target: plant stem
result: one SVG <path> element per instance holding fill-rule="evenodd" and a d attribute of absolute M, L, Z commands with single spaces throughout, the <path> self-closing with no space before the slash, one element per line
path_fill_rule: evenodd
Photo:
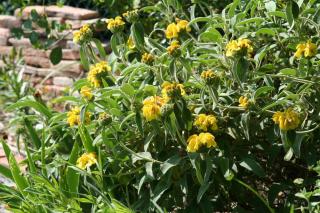
<path fill-rule="evenodd" d="M 260 195 L 259 194 L 259 193 L 250 186 L 240 180 L 236 178 L 234 178 L 234 180 L 249 190 L 257 196 L 264 204 L 267 208 L 268 208 L 269 212 L 274 213 L 274 209 L 271 208 L 266 200 Z"/>

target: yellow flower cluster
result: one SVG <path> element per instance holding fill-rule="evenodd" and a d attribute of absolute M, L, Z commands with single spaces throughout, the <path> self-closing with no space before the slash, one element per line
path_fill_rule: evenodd
<path fill-rule="evenodd" d="M 72 126 L 79 125 L 81 123 L 80 112 L 80 108 L 78 107 L 74 107 L 74 108 L 70 110 L 67 114 L 67 121 L 71 127 Z M 85 123 L 89 123 L 90 121 L 90 117 L 91 113 L 90 112 L 86 112 L 85 117 Z"/>
<path fill-rule="evenodd" d="M 178 52 L 177 51 L 180 47 L 179 41 L 175 40 L 171 42 L 169 47 L 167 47 L 167 50 L 170 55 L 174 55 Z"/>
<path fill-rule="evenodd" d="M 154 56 L 152 54 L 148 53 L 145 53 L 142 55 L 142 59 L 141 60 L 143 63 L 150 64 L 154 61 Z"/>
<path fill-rule="evenodd" d="M 249 104 L 249 99 L 247 97 L 243 96 L 241 96 L 238 101 L 239 101 L 239 105 L 240 107 L 247 108 Z"/>
<path fill-rule="evenodd" d="M 196 119 L 194 123 L 194 125 L 198 127 L 200 130 L 207 131 L 210 129 L 214 131 L 218 129 L 217 120 L 215 116 L 213 115 L 199 114 Z"/>
<path fill-rule="evenodd" d="M 161 114 L 161 108 L 166 102 L 163 97 L 157 96 L 153 96 L 146 98 L 143 102 L 143 107 L 142 109 L 143 115 L 147 121 L 151 121 L 159 118 Z"/>
<path fill-rule="evenodd" d="M 82 154 L 82 156 L 77 159 L 77 167 L 84 170 L 84 169 L 88 168 L 93 165 L 96 164 L 97 164 L 97 157 L 95 153 L 93 152 L 89 153 L 86 153 Z"/>
<path fill-rule="evenodd" d="M 92 33 L 93 34 L 89 24 L 86 24 L 81 27 L 79 31 L 75 31 L 73 34 L 73 42 L 77 44 L 81 44 L 87 41 L 92 37 Z"/>
<path fill-rule="evenodd" d="M 135 48 L 135 44 L 133 40 L 132 36 L 130 36 L 127 41 L 127 45 L 130 50 L 134 49 Z"/>
<path fill-rule="evenodd" d="M 278 112 L 274 113 L 273 118 L 272 118 L 275 123 L 278 124 L 280 129 L 285 131 L 290 130 L 296 129 L 299 126 L 300 122 L 299 116 L 297 112 L 296 112 L 291 108 L 289 108 L 283 112 L 277 111 Z"/>
<path fill-rule="evenodd" d="M 129 11 L 128 11 L 122 14 L 122 15 L 127 21 L 131 23 L 137 21 L 139 17 L 139 13 L 137 9 Z"/>
<path fill-rule="evenodd" d="M 163 98 L 167 101 L 168 101 L 173 97 L 175 97 L 184 96 L 186 93 L 182 84 L 175 82 L 171 83 L 166 81 L 160 86 L 162 87 L 162 91 L 161 91 Z"/>
<path fill-rule="evenodd" d="M 303 54 L 304 56 L 305 57 L 310 57 L 315 56 L 317 52 L 317 48 L 316 44 L 312 43 L 309 39 L 306 43 L 301 43 L 296 46 L 296 51 L 294 55 L 295 57 L 300 58 Z"/>
<path fill-rule="evenodd" d="M 102 78 L 106 76 L 111 70 L 111 68 L 106 61 L 102 61 L 90 67 L 90 70 L 87 77 L 88 81 L 95 87 L 101 87 L 102 82 Z"/>
<path fill-rule="evenodd" d="M 167 38 L 169 39 L 178 38 L 180 32 L 190 32 L 191 30 L 192 29 L 188 26 L 189 22 L 185 20 L 176 19 L 176 23 L 172 23 L 168 25 L 166 30 L 165 33 Z"/>
<path fill-rule="evenodd" d="M 201 74 L 201 78 L 203 78 L 205 80 L 212 79 L 216 77 L 217 75 L 211 70 L 206 70 L 208 71 L 203 71 Z"/>
<path fill-rule="evenodd" d="M 246 51 L 246 54 L 251 55 L 253 52 L 253 48 L 249 39 L 243 39 L 241 38 L 237 40 L 232 40 L 227 44 L 226 49 L 226 56 L 229 57 L 233 56 L 239 52 L 242 51 Z"/>
<path fill-rule="evenodd" d="M 123 30 L 125 23 L 122 19 L 122 17 L 118 16 L 114 19 L 107 19 L 106 21 L 107 25 L 107 29 L 108 29 L 112 32 L 114 33 L 115 32 Z"/>
<path fill-rule="evenodd" d="M 92 90 L 91 88 L 87 86 L 83 86 L 80 91 L 81 96 L 86 99 L 88 100 L 92 100 L 93 97 Z"/>
<path fill-rule="evenodd" d="M 187 146 L 187 151 L 190 152 L 197 152 L 201 147 L 205 146 L 208 148 L 214 147 L 213 148 L 217 147 L 217 142 L 216 144 L 215 137 L 210 133 L 200 133 L 199 135 L 193 134 L 195 135 L 190 136 L 187 141 L 188 145 Z"/>

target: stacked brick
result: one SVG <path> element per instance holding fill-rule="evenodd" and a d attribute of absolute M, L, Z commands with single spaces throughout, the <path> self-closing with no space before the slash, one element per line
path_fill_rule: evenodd
<path fill-rule="evenodd" d="M 61 94 L 64 89 L 72 85 L 73 81 L 83 75 L 83 70 L 80 63 L 79 46 L 73 43 L 72 40 L 73 31 L 80 29 L 84 24 L 88 24 L 96 22 L 99 16 L 96 11 L 66 6 L 61 7 L 55 6 L 29 6 L 23 9 L 17 9 L 14 16 L 0 15 L 0 56 L 5 56 L 9 54 L 13 47 L 22 52 L 24 63 L 23 67 L 25 75 L 25 78 L 31 81 L 35 87 L 50 97 L 54 97 Z M 33 9 L 37 11 L 38 14 L 47 16 L 49 21 L 53 20 L 59 23 L 65 23 L 70 25 L 71 29 L 64 32 L 63 40 L 60 41 L 57 45 L 61 46 L 63 54 L 62 60 L 59 64 L 55 65 L 51 63 L 49 58 L 50 54 L 50 50 L 47 51 L 34 48 L 28 38 L 15 39 L 11 34 L 11 29 L 19 27 L 30 16 Z M 33 26 L 35 30 L 41 30 L 37 26 Z M 3 64 L 0 59 L 0 66 Z"/>

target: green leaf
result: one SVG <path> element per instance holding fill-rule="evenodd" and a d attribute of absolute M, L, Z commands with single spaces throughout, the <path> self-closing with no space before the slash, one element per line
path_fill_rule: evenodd
<path fill-rule="evenodd" d="M 133 97 L 135 93 L 135 91 L 134 87 L 127 83 L 126 83 L 121 86 L 121 90 L 126 94 L 131 97 Z"/>
<path fill-rule="evenodd" d="M 175 155 L 173 156 L 168 159 L 162 164 L 161 163 L 160 169 L 163 175 L 171 168 L 178 165 L 179 164 L 181 159 L 178 155 Z"/>
<path fill-rule="evenodd" d="M 274 90 L 275 88 L 271 86 L 264 86 L 259 88 L 255 91 L 254 96 L 254 98 L 255 100 L 263 94 L 267 93 Z"/>
<path fill-rule="evenodd" d="M 62 48 L 60 47 L 56 47 L 51 51 L 50 56 L 50 60 L 53 65 L 55 65 L 59 63 L 60 63 L 60 62 L 62 58 Z"/>
<path fill-rule="evenodd" d="M 142 24 L 137 22 L 136 22 L 132 24 L 131 29 L 133 40 L 136 46 L 139 50 L 143 50 L 144 48 L 144 29 Z"/>
<path fill-rule="evenodd" d="M 287 20 L 290 26 L 292 26 L 294 24 L 294 20 L 298 18 L 299 14 L 299 7 L 295 1 L 291 0 L 289 0 L 287 3 L 286 10 L 286 14 Z"/>
<path fill-rule="evenodd" d="M 219 31 L 212 27 L 213 28 L 206 29 L 208 30 L 204 32 L 199 35 L 200 40 L 203 42 L 218 42 L 220 41 L 222 37 Z"/>
<path fill-rule="evenodd" d="M 29 37 L 29 39 L 32 45 L 36 46 L 39 42 L 39 34 L 37 32 L 33 31 L 32 31 Z"/>
<path fill-rule="evenodd" d="M 85 126 L 86 125 L 80 124 L 82 125 L 79 125 L 78 131 L 84 147 L 86 151 L 86 152 L 91 153 L 89 152 L 94 152 L 93 141 L 88 131 Z"/>
<path fill-rule="evenodd" d="M 25 117 L 24 122 L 27 129 L 27 131 L 31 139 L 31 141 L 35 147 L 35 148 L 39 149 L 41 146 L 41 141 L 36 131 L 33 127 L 31 122 L 27 119 Z"/>
<path fill-rule="evenodd" d="M 117 35 L 113 34 L 111 37 L 110 42 L 111 48 L 113 52 L 116 56 L 120 56 L 118 49 L 118 42 L 119 44 L 118 40 Z"/>
<path fill-rule="evenodd" d="M 80 175 L 76 171 L 69 167 L 68 167 L 66 172 L 66 176 L 68 187 L 72 197 L 77 197 L 78 192 L 79 182 Z M 80 149 L 78 142 L 76 141 L 73 146 L 68 162 L 73 165 L 75 165 L 79 155 Z"/>
<path fill-rule="evenodd" d="M 7 178 L 8 178 L 12 180 L 13 180 L 13 177 L 10 169 L 5 166 L 1 164 L 0 165 L 0 174 Z"/>
<path fill-rule="evenodd" d="M 223 175 L 226 180 L 231 181 L 233 179 L 234 175 L 231 169 L 229 169 L 229 159 L 227 158 L 222 157 L 218 159 L 216 160 L 218 160 L 218 164 L 221 171 Z"/>
<path fill-rule="evenodd" d="M 274 36 L 276 35 L 276 31 L 274 29 L 270 28 L 262 28 L 256 31 L 256 35 L 267 35 Z"/>
<path fill-rule="evenodd" d="M 36 173 L 36 168 L 34 162 L 34 161 L 31 154 L 30 153 L 27 143 L 24 141 L 26 153 L 27 153 L 27 158 L 30 172 L 32 173 Z"/>
<path fill-rule="evenodd" d="M 200 203 L 202 197 L 208 189 L 211 184 L 211 182 L 206 184 L 201 185 L 201 186 L 198 191 L 197 198 L 197 203 Z"/>
<path fill-rule="evenodd" d="M 256 25 L 260 25 L 264 20 L 265 22 L 265 18 L 257 17 L 253 18 L 250 18 L 237 23 L 236 26 L 247 25 L 245 24 L 255 23 Z"/>
<path fill-rule="evenodd" d="M 25 197 L 27 193 L 24 191 L 29 185 L 26 179 L 22 174 L 22 171 L 21 171 L 19 166 L 13 154 L 14 153 L 10 153 L 9 160 L 9 164 L 12 175 L 16 185 L 22 195 L 23 194 Z"/>
<path fill-rule="evenodd" d="M 48 108 L 42 104 L 36 101 L 35 101 L 28 99 L 22 99 L 17 102 L 13 104 L 6 108 L 6 110 L 11 111 L 18 108 L 30 107 L 42 114 L 46 116 L 48 119 L 53 116 L 52 115 L 52 114 Z"/>
<path fill-rule="evenodd" d="M 234 76 L 238 81 L 240 83 L 245 82 L 247 78 L 248 67 L 248 63 L 246 59 L 242 57 L 241 57 L 234 63 L 232 71 L 233 71 Z"/>
<path fill-rule="evenodd" d="M 276 11 L 276 9 L 277 7 L 275 2 L 273 1 L 269 1 L 265 3 L 265 7 L 268 12 L 272 12 Z"/>
<path fill-rule="evenodd" d="M 254 159 L 247 157 L 243 159 L 240 162 L 240 166 L 241 166 L 252 172 L 260 177 L 264 177 L 265 175 L 265 173 L 263 169 L 258 162 L 257 163 Z"/>
<path fill-rule="evenodd" d="M 297 73 L 296 69 L 290 68 L 286 68 L 282 69 L 278 72 L 285 75 L 297 76 L 295 75 L 297 75 Z"/>
<path fill-rule="evenodd" d="M 89 70 L 90 67 L 89 66 L 88 56 L 87 56 L 85 47 L 83 46 L 81 46 L 80 49 L 80 60 L 82 65 L 85 70 Z"/>
<path fill-rule="evenodd" d="M 98 50 L 99 54 L 102 59 L 105 59 L 106 57 L 106 53 L 104 48 L 100 40 L 96 39 L 97 38 L 92 38 L 92 40 L 95 44 Z"/>

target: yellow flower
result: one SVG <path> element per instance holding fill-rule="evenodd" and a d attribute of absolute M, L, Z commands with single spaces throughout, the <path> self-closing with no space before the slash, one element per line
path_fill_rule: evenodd
<path fill-rule="evenodd" d="M 213 148 L 217 147 L 217 142 L 216 144 L 215 137 L 210 133 L 200 133 L 199 135 L 193 134 L 195 135 L 190 136 L 187 141 L 188 145 L 187 146 L 187 151 L 190 152 L 197 152 L 201 147 L 205 146 L 208 148 Z"/>
<path fill-rule="evenodd" d="M 96 164 L 97 164 L 97 158 L 95 153 L 93 152 L 89 153 L 86 153 L 82 154 L 82 156 L 77 159 L 77 167 L 84 170 L 84 169 L 88 168 L 93 165 Z"/>
<path fill-rule="evenodd" d="M 316 44 L 312 43 L 311 40 L 308 40 L 307 43 L 301 43 L 296 46 L 296 51 L 294 55 L 294 57 L 300 58 L 304 55 L 306 57 L 310 57 L 315 56 L 317 52 L 317 48 Z"/>
<path fill-rule="evenodd" d="M 201 144 L 199 140 L 199 136 L 195 134 L 191 136 L 190 136 L 187 141 L 188 145 L 187 146 L 187 151 L 190 152 L 194 152 L 198 151 L 198 148 L 199 150 Z"/>
<path fill-rule="evenodd" d="M 107 29 L 108 29 L 112 32 L 114 33 L 115 32 L 123 30 L 125 23 L 122 19 L 122 17 L 118 16 L 114 19 L 107 19 L 106 21 L 107 25 Z"/>
<path fill-rule="evenodd" d="M 171 83 L 166 81 L 160 86 L 162 87 L 162 91 L 161 91 L 163 98 L 167 101 L 169 101 L 172 97 L 183 96 L 186 94 L 185 89 L 184 91 L 184 86 L 182 84 L 175 82 Z"/>
<path fill-rule="evenodd" d="M 198 127 L 199 129 L 204 131 L 208 131 L 208 129 L 215 130 L 219 129 L 218 128 L 217 124 L 217 120 L 215 116 L 213 115 L 211 115 L 199 114 L 196 119 L 194 123 L 194 125 Z"/>
<path fill-rule="evenodd" d="M 246 51 L 246 55 L 247 53 L 249 55 L 253 53 L 253 48 L 249 39 L 243 39 L 241 38 L 237 40 L 231 40 L 226 46 L 226 56 L 229 57 L 233 56 L 239 52 L 242 51 Z"/>
<path fill-rule="evenodd" d="M 148 53 L 145 53 L 142 55 L 142 59 L 141 60 L 143 63 L 150 64 L 154 61 L 154 56 L 152 54 Z"/>
<path fill-rule="evenodd" d="M 166 30 L 165 33 L 166 34 L 166 38 L 170 39 L 174 38 L 178 38 L 179 29 L 177 25 L 174 23 L 172 23 L 168 25 Z"/>
<path fill-rule="evenodd" d="M 67 122 L 68 122 L 70 126 L 79 125 L 81 123 L 80 112 L 80 108 L 78 107 L 74 107 L 74 108 L 70 110 L 67 114 Z M 90 114 L 91 116 L 90 112 L 86 112 L 85 117 L 85 123 L 89 123 L 90 121 Z"/>
<path fill-rule="evenodd" d="M 146 119 L 147 121 L 151 121 L 159 118 L 161 114 L 161 107 L 165 104 L 165 100 L 161 97 L 157 96 L 153 96 L 146 98 L 143 102 L 143 107 L 142 109 L 143 115 Z"/>
<path fill-rule="evenodd" d="M 129 48 L 131 50 L 135 48 L 135 44 L 132 37 L 130 36 L 127 41 L 127 45 Z"/>
<path fill-rule="evenodd" d="M 104 61 L 97 63 L 89 68 L 91 69 L 90 70 L 87 77 L 88 81 L 95 87 L 101 87 L 102 83 L 102 79 L 111 71 L 111 67 L 109 66 L 107 62 Z"/>
<path fill-rule="evenodd" d="M 180 47 L 179 41 L 175 40 L 173 41 L 172 41 L 170 45 L 167 49 L 168 53 L 171 55 L 175 55 L 176 52 L 177 54 L 177 51 Z"/>
<path fill-rule="evenodd" d="M 245 108 L 247 108 L 249 104 L 249 99 L 246 97 L 245 96 L 241 96 L 239 99 L 239 106 Z"/>
<path fill-rule="evenodd" d="M 304 55 L 306 57 L 311 57 L 316 55 L 317 53 L 317 48 L 316 44 L 312 43 L 309 39 L 309 42 L 308 40 L 305 46 Z"/>
<path fill-rule="evenodd" d="M 201 78 L 205 79 L 203 80 L 212 79 L 216 77 L 216 74 L 211 70 L 206 70 L 208 71 L 203 71 L 201 74 Z"/>
<path fill-rule="evenodd" d="M 191 28 L 187 25 L 190 23 L 186 20 L 184 20 L 176 19 L 178 29 L 178 33 L 180 33 L 182 31 L 191 32 Z"/>
<path fill-rule="evenodd" d="M 91 88 L 87 86 L 83 86 L 80 91 L 80 93 L 82 96 L 83 97 L 87 99 L 87 100 L 91 100 L 93 97 L 92 90 Z"/>
<path fill-rule="evenodd" d="M 275 123 L 278 124 L 280 129 L 285 131 L 290 130 L 296 129 L 299 126 L 300 122 L 299 116 L 297 112 L 296 112 L 291 108 L 289 108 L 283 112 L 277 111 L 273 116 L 273 118 L 272 118 Z"/>
<path fill-rule="evenodd" d="M 93 34 L 89 24 L 84 24 L 86 25 L 83 25 L 81 29 L 79 31 L 75 31 L 73 34 L 73 42 L 77 44 L 81 44 L 89 40 L 92 36 L 92 34 Z"/>
<path fill-rule="evenodd" d="M 208 148 L 214 147 L 213 148 L 217 147 L 217 142 L 216 144 L 215 137 L 210 133 L 200 133 L 199 136 L 199 140 L 202 145 L 206 145 L 207 147 Z"/>

